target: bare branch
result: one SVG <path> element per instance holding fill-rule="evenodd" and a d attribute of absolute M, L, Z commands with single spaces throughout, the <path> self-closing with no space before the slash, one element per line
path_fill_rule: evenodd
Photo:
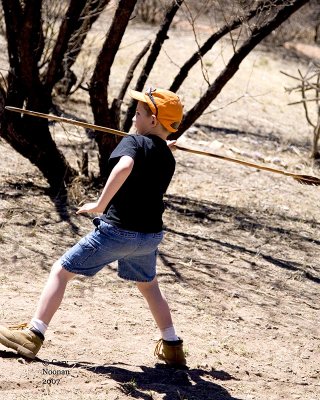
<path fill-rule="evenodd" d="M 202 75 L 206 83 L 210 86 L 209 75 L 207 70 L 205 67 L 201 53 L 201 49 L 196 30 L 195 26 L 195 22 L 196 18 L 194 17 L 193 16 L 191 11 L 187 3 L 185 3 L 184 6 L 186 8 L 187 12 L 185 13 L 186 17 L 189 22 L 191 26 L 196 45 L 197 45 L 198 51 L 197 51 L 199 58 L 201 66 L 201 69 Z"/>
<path fill-rule="evenodd" d="M 67 9 L 66 2 L 58 0 L 44 0 L 42 10 L 43 20 L 43 25 L 42 27 L 43 31 L 43 35 L 45 39 L 44 48 L 40 63 L 39 64 L 39 70 L 48 65 L 50 61 L 51 56 L 58 33 L 58 28 L 60 24 L 61 16 L 66 15 Z"/>
<path fill-rule="evenodd" d="M 211 35 L 201 47 L 187 60 L 178 73 L 171 84 L 170 89 L 175 92 L 179 89 L 182 84 L 187 77 L 189 72 L 194 65 L 223 37 L 230 32 L 238 28 L 243 24 L 247 22 L 256 16 L 260 11 L 261 13 L 261 8 L 266 1 L 260 1 L 256 7 L 243 16 L 234 18 L 230 23 L 226 22 L 226 24 L 217 31 Z M 284 2 L 280 0 L 275 1 L 278 5 Z"/>
<path fill-rule="evenodd" d="M 305 4 L 309 0 L 291 0 L 289 4 L 281 8 L 271 20 L 266 22 L 263 26 L 253 29 L 252 34 L 235 53 L 231 58 L 226 66 L 216 79 L 214 83 L 208 88 L 206 92 L 196 104 L 188 112 L 184 117 L 177 133 L 170 135 L 170 139 L 175 139 L 181 136 L 184 131 L 189 128 L 192 124 L 205 110 L 217 96 L 228 81 L 234 76 L 243 60 L 251 51 L 258 44 L 285 20 Z"/>
<path fill-rule="evenodd" d="M 320 99 L 320 97 L 316 97 L 316 98 L 307 99 L 303 99 L 299 101 L 295 102 L 288 103 L 288 105 L 292 105 L 301 104 L 304 102 L 310 102 L 319 101 Z"/>
<path fill-rule="evenodd" d="M 288 104 L 291 105 L 302 104 L 303 106 L 305 117 L 307 122 L 313 129 L 313 146 L 311 156 L 314 160 L 319 158 L 318 145 L 319 138 L 320 134 L 320 67 L 315 64 L 310 63 L 304 75 L 298 68 L 299 78 L 285 73 L 284 74 L 296 80 L 300 80 L 300 84 L 294 88 L 288 91 L 290 92 L 294 90 L 300 92 L 302 99 Z M 314 103 L 316 108 L 316 121 L 314 122 L 311 117 L 310 103 Z M 315 94 L 315 97 L 311 97 L 307 98 L 306 92 L 310 91 Z M 312 78 L 316 78 L 316 82 L 310 82 Z"/>
<path fill-rule="evenodd" d="M 132 80 L 134 73 L 134 72 L 140 61 L 147 52 L 149 49 L 151 45 L 151 41 L 148 41 L 147 43 L 141 51 L 135 58 L 130 66 L 125 79 L 122 86 L 118 96 L 118 101 L 122 101 L 129 86 Z"/>
<path fill-rule="evenodd" d="M 296 80 L 301 81 L 301 78 L 297 77 L 294 76 L 290 74 L 280 70 L 280 73 L 291 78 Z"/>
<path fill-rule="evenodd" d="M 74 63 L 77 57 L 81 50 L 84 41 L 87 36 L 87 34 L 93 24 L 101 14 L 108 4 L 110 0 L 88 0 L 85 6 L 83 9 L 79 18 L 80 24 L 79 28 L 75 31 L 73 33 L 68 44 L 68 48 L 64 57 L 63 61 L 65 65 L 65 69 L 69 70 Z"/>
<path fill-rule="evenodd" d="M 145 84 L 155 62 L 159 54 L 161 49 L 164 42 L 167 38 L 167 33 L 169 29 L 173 19 L 184 0 L 173 0 L 171 6 L 168 10 L 153 43 L 147 60 L 135 86 L 135 90 L 139 91 L 143 90 Z M 134 114 L 136 105 L 136 101 L 131 101 L 127 110 L 126 118 L 123 125 L 123 130 L 128 131 L 132 123 L 132 119 Z"/>
<path fill-rule="evenodd" d="M 116 53 L 119 48 L 123 35 L 137 0 L 120 0 L 107 35 L 102 49 L 98 58 L 94 72 L 91 80 L 90 89 L 91 101 L 93 108 L 93 112 L 97 115 L 105 112 L 105 108 L 108 103 L 108 88 L 110 72 Z"/>
<path fill-rule="evenodd" d="M 255 99 L 255 98 L 264 96 L 268 93 L 264 93 L 256 95 L 251 95 L 246 92 L 242 95 L 220 107 L 203 113 L 202 115 L 206 115 L 211 114 L 215 112 L 220 111 L 226 108 L 231 105 L 236 103 L 240 100 L 244 98 L 246 98 Z"/>
<path fill-rule="evenodd" d="M 79 19 L 86 4 L 86 0 L 71 0 L 68 10 L 64 19 L 62 22 L 57 40 L 54 48 L 52 54 L 48 67 L 45 79 L 45 84 L 50 92 L 54 85 L 63 75 L 61 66 L 66 50 L 67 50 L 69 41 L 73 33 L 78 29 L 80 24 Z"/>
<path fill-rule="evenodd" d="M 318 115 L 319 121 L 320 119 L 320 103 L 319 99 L 320 91 L 320 67 L 319 67 L 317 79 L 316 85 L 315 94 L 317 98 L 316 103 L 317 103 Z"/>

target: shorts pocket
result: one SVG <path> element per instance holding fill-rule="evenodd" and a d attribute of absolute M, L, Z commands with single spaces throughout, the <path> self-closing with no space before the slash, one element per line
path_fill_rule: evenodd
<path fill-rule="evenodd" d="M 66 257 L 72 265 L 76 266 L 80 266 L 82 265 L 91 257 L 97 252 L 98 248 L 92 242 L 87 239 L 87 237 L 82 238 L 77 244 L 66 253 Z"/>

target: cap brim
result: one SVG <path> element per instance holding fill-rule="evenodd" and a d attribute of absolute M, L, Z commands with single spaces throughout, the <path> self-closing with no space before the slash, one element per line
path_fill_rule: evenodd
<path fill-rule="evenodd" d="M 144 93 L 139 92 L 134 90 L 131 90 L 130 89 L 129 94 L 133 99 L 144 102 L 145 103 L 147 103 L 147 99 Z"/>

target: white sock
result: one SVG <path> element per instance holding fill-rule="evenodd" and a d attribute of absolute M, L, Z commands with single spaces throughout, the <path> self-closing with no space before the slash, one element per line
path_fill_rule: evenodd
<path fill-rule="evenodd" d="M 33 318 L 31 321 L 31 325 L 43 334 L 44 337 L 46 331 L 48 327 L 44 322 L 38 319 Z"/>
<path fill-rule="evenodd" d="M 161 330 L 162 339 L 163 339 L 167 341 L 175 341 L 179 340 L 179 337 L 176 335 L 175 330 L 173 326 L 166 328 Z"/>

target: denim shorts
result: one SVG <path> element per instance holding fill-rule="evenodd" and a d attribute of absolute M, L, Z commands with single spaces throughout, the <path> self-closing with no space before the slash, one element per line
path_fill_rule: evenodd
<path fill-rule="evenodd" d="M 153 280 L 156 274 L 156 267 L 157 249 L 163 237 L 163 232 L 153 233 L 143 233 L 125 230 L 119 228 L 111 225 L 103 220 L 103 217 L 96 217 L 93 221 L 96 228 L 65 253 L 59 260 L 60 264 L 68 271 L 74 273 L 89 276 L 93 276 L 105 266 L 114 261 L 118 260 L 118 276 L 127 280 L 141 282 L 148 282 Z"/>

